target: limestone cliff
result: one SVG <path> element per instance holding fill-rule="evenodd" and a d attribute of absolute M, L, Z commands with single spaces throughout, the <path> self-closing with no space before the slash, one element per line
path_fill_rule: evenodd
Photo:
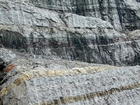
<path fill-rule="evenodd" d="M 139 105 L 140 101 L 140 46 L 140 0 L 0 0 L 0 48 L 0 73 L 0 105 Z M 136 66 L 129 66 L 134 65 Z"/>
<path fill-rule="evenodd" d="M 109 0 L 81 0 L 76 1 L 72 0 L 62 0 L 64 1 L 56 0 L 50 0 L 46 1 L 40 0 L 0 0 L 0 35 L 1 43 L 6 47 L 17 49 L 23 52 L 25 52 L 43 55 L 48 55 L 53 54 L 60 56 L 61 58 L 75 60 L 90 62 L 95 63 L 102 63 L 114 65 L 134 65 L 139 64 L 140 60 L 140 45 L 139 34 L 140 22 L 139 9 L 140 11 L 139 1 L 129 0 L 125 1 L 119 0 L 115 1 Z M 137 32 L 134 31 L 132 36 L 129 31 L 137 29 Z M 133 39 L 133 35 L 138 37 L 135 39 Z M 119 33 L 121 32 L 127 32 L 127 34 Z"/>
<path fill-rule="evenodd" d="M 0 92 L 0 105 L 139 105 L 140 101 L 140 66 L 126 67 L 118 67 L 106 65 L 100 65 L 75 61 L 71 61 L 63 60 L 59 58 L 54 56 L 50 58 L 41 58 L 41 56 L 37 56 L 35 58 L 27 54 L 17 53 L 17 57 L 12 60 L 11 65 L 14 65 L 14 67 L 6 73 L 1 83 Z M 9 69 L 8 65 L 5 69 Z"/>
<path fill-rule="evenodd" d="M 139 29 L 140 25 L 140 12 L 139 14 L 140 8 L 139 4 L 140 5 L 139 0 L 68 0 L 70 1 L 66 0 L 61 1 L 59 0 L 46 0 L 48 1 L 40 0 L 29 0 L 30 2 L 31 3 L 37 7 L 42 8 L 58 11 L 65 12 L 74 13 L 85 16 L 90 16 L 99 18 L 109 22 L 113 25 L 115 29 L 120 31 L 123 30 L 134 30 Z"/>

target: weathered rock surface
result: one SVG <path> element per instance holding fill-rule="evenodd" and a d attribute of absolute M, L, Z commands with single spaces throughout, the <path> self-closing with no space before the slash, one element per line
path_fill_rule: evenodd
<path fill-rule="evenodd" d="M 19 51 L 13 50 L 17 55 L 17 56 L 8 50 L 4 49 L 5 48 L 0 49 L 0 71 L 5 71 L 5 75 L 0 73 L 0 105 L 74 105 L 139 105 L 140 101 L 140 66 L 138 66 L 140 63 L 140 0 L 0 0 L 0 45 L 9 48 L 16 49 Z M 113 65 L 138 65 L 136 66 L 120 67 L 105 65 L 100 65 L 103 63 Z M 89 63 L 74 61 L 66 61 L 68 60 L 75 60 L 84 61 Z M 8 65 L 5 69 L 2 68 Z M 98 64 L 92 64 L 94 63 L 100 63 Z"/>
<path fill-rule="evenodd" d="M 0 66 L 5 66 L 12 62 L 12 61 L 16 56 L 12 51 L 4 48 L 0 48 Z"/>
<path fill-rule="evenodd" d="M 1 48 L 0 49 L 0 82 L 2 80 L 4 75 L 4 71 L 3 68 L 4 68 L 13 61 L 16 56 L 12 51 L 7 49 Z"/>
<path fill-rule="evenodd" d="M 11 64 L 17 65 L 13 69 L 6 74 L 2 82 L 1 86 L 0 97 L 1 101 L 1 105 L 85 105 L 83 104 L 90 105 L 92 104 L 97 105 L 134 105 L 138 105 L 140 102 L 140 66 L 126 67 L 118 67 L 106 65 L 100 65 L 75 61 L 69 61 L 63 60 L 57 57 L 45 58 L 41 58 L 41 56 L 36 56 L 36 58 L 32 57 L 27 54 L 23 56 L 23 54 L 18 54 L 15 60 Z"/>
<path fill-rule="evenodd" d="M 37 7 L 42 8 L 44 8 L 57 11 L 74 13 L 85 16 L 91 16 L 99 18 L 109 22 L 113 25 L 115 29 L 120 31 L 123 30 L 132 30 L 139 29 L 140 25 L 140 5 L 139 0 L 68 0 L 70 1 L 64 0 L 63 1 L 57 0 L 46 0 L 48 1 L 40 0 L 29 0 L 29 2 L 33 4 Z"/>
<path fill-rule="evenodd" d="M 116 30 L 123 31 L 125 29 L 131 30 L 140 29 L 139 14 L 139 1 L 135 1 L 127 0 L 127 2 L 123 1 L 113 1 L 109 0 L 107 3 L 107 0 L 102 1 L 98 0 L 82 1 L 66 1 L 52 0 L 46 1 L 38 0 L 40 1 L 32 0 L 0 0 L 0 35 L 1 43 L 6 47 L 15 48 L 19 50 L 19 51 L 37 54 L 44 55 L 49 55 L 54 54 L 66 59 L 83 61 L 95 63 L 102 63 L 114 65 L 136 65 L 140 63 L 140 41 L 139 37 L 133 40 L 128 33 L 127 35 L 116 31 Z M 136 32 L 134 36 L 138 36 Z M 95 15 L 88 15 L 93 14 Z"/>

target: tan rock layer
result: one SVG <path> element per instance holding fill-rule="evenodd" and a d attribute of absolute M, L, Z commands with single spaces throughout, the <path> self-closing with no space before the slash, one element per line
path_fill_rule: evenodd
<path fill-rule="evenodd" d="M 108 95 L 119 92 L 126 90 L 130 90 L 135 88 L 139 88 L 140 86 L 140 82 L 136 82 L 136 83 L 130 85 L 118 87 L 119 88 L 113 88 L 109 90 L 96 92 L 88 94 L 81 95 L 73 97 L 60 97 L 60 99 L 56 100 L 58 99 L 48 101 L 44 103 L 37 103 L 31 105 L 61 105 L 63 103 L 64 104 L 74 102 L 81 100 L 90 100 L 92 98 L 96 97 L 100 97 Z"/>
<path fill-rule="evenodd" d="M 103 70 L 110 70 L 117 67 L 112 66 L 96 66 L 92 67 L 88 66 L 90 67 L 79 68 L 75 68 L 68 70 L 52 70 L 48 71 L 44 70 L 33 70 L 25 72 L 23 72 L 23 74 L 18 77 L 18 78 L 14 80 L 14 82 L 10 84 L 3 88 L 0 92 L 0 98 L 9 92 L 14 88 L 17 86 L 18 86 L 25 81 L 29 80 L 33 78 L 49 77 L 56 76 L 72 75 L 85 74 L 90 73 L 94 73 L 99 72 Z"/>

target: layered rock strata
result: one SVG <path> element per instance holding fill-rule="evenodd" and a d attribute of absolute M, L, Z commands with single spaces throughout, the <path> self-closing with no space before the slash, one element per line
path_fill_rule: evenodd
<path fill-rule="evenodd" d="M 131 0 L 129 2 L 121 1 L 108 1 L 108 3 L 105 1 L 95 1 L 97 2 L 89 1 L 68 1 L 70 2 L 64 1 L 62 2 L 58 0 L 55 2 L 52 0 L 47 1 L 17 0 L 0 0 L 0 35 L 1 43 L 6 47 L 17 49 L 20 51 L 42 55 L 57 55 L 62 58 L 72 60 L 76 60 L 89 62 L 96 63 L 102 63 L 114 65 L 136 65 L 140 63 L 140 44 L 139 37 L 136 39 L 131 38 L 131 34 L 123 34 L 115 30 L 120 30 L 124 29 L 128 26 L 130 30 L 139 29 L 139 5 L 138 1 L 131 2 Z M 74 9 L 73 13 L 69 11 L 69 7 Z M 108 14 L 107 19 L 103 19 L 106 15 L 105 16 L 102 14 Z M 96 15 L 88 15 L 89 11 Z M 86 13 L 84 7 L 89 8 Z M 133 35 L 138 37 L 138 32 Z M 107 12 L 102 11 L 101 6 L 105 11 L 109 10 Z M 113 18 L 113 23 L 111 22 L 109 17 L 111 17 L 111 21 Z M 75 11 L 81 11 L 85 13 L 77 12 Z M 81 6 L 81 3 L 86 4 Z M 93 7 L 97 10 L 93 11 L 90 11 L 94 10 Z M 91 6 L 87 4 L 93 4 Z M 75 10 L 76 7 L 79 10 Z M 97 13 L 100 16 L 96 16 Z M 132 4 L 136 3 L 136 5 Z M 83 14 L 87 14 L 86 16 Z"/>
<path fill-rule="evenodd" d="M 113 25 L 115 29 L 120 31 L 123 30 L 134 30 L 139 29 L 140 25 L 140 4 L 138 0 L 75 0 L 68 0 L 70 1 L 64 0 L 63 1 L 57 0 L 46 0 L 48 1 L 40 0 L 30 0 L 28 1 L 37 7 L 42 8 L 43 8 L 56 11 L 74 13 L 80 15 L 87 16 L 91 16 L 99 18 L 109 22 Z"/>
<path fill-rule="evenodd" d="M 13 69 L 6 74 L 2 82 L 1 89 L 0 93 L 1 105 L 54 105 L 85 105 L 83 104 L 90 105 L 92 104 L 97 105 L 106 105 L 108 104 L 113 105 L 117 104 L 118 105 L 126 105 L 130 104 L 137 105 L 140 103 L 140 80 L 140 66 L 130 67 L 115 67 L 115 66 L 91 64 L 81 62 L 67 61 L 60 60 L 57 66 L 55 60 L 39 59 L 35 60 L 35 58 L 30 58 L 27 60 L 21 56 L 11 63 L 17 65 Z M 51 62 L 48 64 L 53 64 L 54 66 L 46 68 L 42 61 Z M 34 63 L 36 67 L 32 65 L 29 64 Z M 57 61 L 59 60 L 61 59 L 57 59 Z"/>
<path fill-rule="evenodd" d="M 10 51 L 3 48 L 0 49 L 0 105 L 85 105 L 92 105 L 90 104 L 99 105 L 138 105 L 140 102 L 140 68 L 138 65 L 140 64 L 140 0 L 60 0 L 0 0 L 0 46 L 15 49 L 23 53 L 20 53 L 15 50 L 12 50 L 17 53 L 17 56 Z M 113 65 L 137 65 L 137 66 L 119 67 L 92 63 L 101 63 Z M 63 59 L 85 61 L 91 63 L 87 63 L 75 61 L 68 61 Z"/>

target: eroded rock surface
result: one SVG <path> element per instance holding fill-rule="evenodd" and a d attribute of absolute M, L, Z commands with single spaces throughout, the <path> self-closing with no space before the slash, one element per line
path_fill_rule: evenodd
<path fill-rule="evenodd" d="M 140 66 L 138 66 L 140 63 L 140 0 L 0 0 L 0 46 L 13 49 L 16 55 L 10 51 L 3 48 L 0 51 L 0 72 L 0 91 L 0 105 L 93 105 L 139 105 L 140 101 Z M 103 63 L 113 65 L 121 65 L 122 67 L 103 65 Z M 125 65 L 138 65 L 136 66 L 129 66 L 125 67 Z M 90 63 L 78 62 L 79 61 L 91 62 Z M 76 61 L 70 61 L 72 60 L 78 60 Z M 99 64 L 92 64 L 97 63 Z"/>
<path fill-rule="evenodd" d="M 140 22 L 139 21 L 139 1 L 126 0 L 128 2 L 117 0 L 118 1 L 106 0 L 102 1 L 98 0 L 72 1 L 63 0 L 63 2 L 59 0 L 54 1 L 52 0 L 45 1 L 41 0 L 38 1 L 34 0 L 0 0 L 0 35 L 1 43 L 6 47 L 17 49 L 22 52 L 26 52 L 35 54 L 40 55 L 57 55 L 62 58 L 72 60 L 76 60 L 95 63 L 102 63 L 114 65 L 136 65 L 140 63 L 140 42 L 139 37 L 134 40 L 131 38 L 128 30 L 133 30 L 137 29 L 139 31 Z M 120 33 L 120 31 L 128 33 L 126 34 Z M 135 33 L 134 36 L 137 36 L 138 33 Z"/>
<path fill-rule="evenodd" d="M 113 105 L 117 104 L 118 105 L 126 105 L 130 104 L 137 105 L 140 103 L 139 97 L 140 99 L 140 66 L 126 67 L 118 67 L 106 65 L 100 65 L 75 61 L 71 61 L 63 60 L 59 58 L 54 56 L 50 58 L 39 58 L 42 56 L 36 56 L 36 58 L 27 54 L 25 55 L 19 54 L 16 59 L 11 63 L 17 65 L 13 69 L 6 74 L 1 84 L 0 97 L 2 105 L 41 105 L 85 105 L 83 104 L 90 105 L 92 104 L 97 105 L 109 105 L 107 104 Z"/>
<path fill-rule="evenodd" d="M 15 54 L 10 50 L 4 48 L 0 48 L 0 66 L 3 66 L 1 65 L 5 66 L 12 62 L 12 61 L 16 56 L 16 54 Z"/>
<path fill-rule="evenodd" d="M 10 50 L 4 48 L 0 48 L 0 81 L 3 79 L 4 75 L 4 68 L 13 61 L 16 56 L 16 54 L 15 54 Z"/>
<path fill-rule="evenodd" d="M 43 8 L 56 11 L 66 12 L 75 13 L 79 15 L 87 16 L 91 16 L 99 18 L 109 22 L 113 25 L 115 29 L 120 31 L 123 30 L 132 30 L 139 29 L 140 25 L 140 4 L 138 0 L 68 0 L 70 1 L 64 0 L 63 1 L 57 0 L 46 0 L 48 1 L 41 0 L 37 1 L 33 0 L 29 0 L 29 2 L 36 6 L 36 7 Z"/>

